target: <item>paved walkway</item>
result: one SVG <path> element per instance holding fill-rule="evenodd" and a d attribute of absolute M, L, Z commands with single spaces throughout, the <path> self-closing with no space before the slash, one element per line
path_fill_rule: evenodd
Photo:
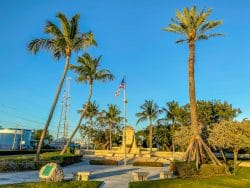
<path fill-rule="evenodd" d="M 131 178 L 131 172 L 136 171 L 141 171 L 148 172 L 149 174 L 149 179 L 151 180 L 160 178 L 159 177 L 159 172 L 163 170 L 163 167 L 135 167 L 131 165 L 124 166 L 122 165 L 116 166 L 88 165 L 88 161 L 83 161 L 83 162 L 75 164 L 65 167 L 63 167 L 64 175 L 65 173 L 65 178 L 73 178 L 72 172 L 73 173 L 79 171 L 88 171 L 92 172 L 91 179 L 92 180 L 99 180 L 104 181 L 104 182 L 101 187 L 104 188 L 115 188 L 113 187 L 122 188 L 127 188 L 129 182 Z M 6 184 L 26 182 L 32 182 L 39 181 L 38 172 L 39 171 L 27 171 L 25 172 L 16 172 L 4 173 L 0 173 L 0 184 Z"/>

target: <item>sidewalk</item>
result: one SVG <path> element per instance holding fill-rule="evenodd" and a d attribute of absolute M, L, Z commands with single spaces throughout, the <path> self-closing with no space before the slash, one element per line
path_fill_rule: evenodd
<path fill-rule="evenodd" d="M 129 182 L 131 178 L 131 172 L 136 171 L 140 171 L 149 172 L 149 180 L 158 179 L 159 177 L 159 172 L 163 170 L 163 167 L 135 167 L 131 165 L 124 166 L 122 165 L 116 166 L 88 165 L 88 161 L 83 161 L 83 162 L 71 165 L 63 168 L 64 174 L 66 179 L 73 178 L 73 173 L 79 171 L 91 171 L 91 180 L 97 180 L 104 181 L 101 187 L 108 188 L 115 188 L 113 187 L 122 188 L 127 188 Z M 0 184 L 7 184 L 27 182 L 34 182 L 39 181 L 38 171 L 25 171 L 23 172 L 18 172 L 0 173 Z"/>

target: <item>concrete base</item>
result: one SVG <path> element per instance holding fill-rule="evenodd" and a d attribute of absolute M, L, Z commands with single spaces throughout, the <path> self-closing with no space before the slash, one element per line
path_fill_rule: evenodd
<path fill-rule="evenodd" d="M 78 181 L 88 181 L 89 180 L 90 172 L 86 172 L 88 171 L 84 172 L 78 172 L 74 174 L 75 180 Z"/>
<path fill-rule="evenodd" d="M 132 172 L 131 176 L 132 174 L 132 177 L 131 181 L 144 181 L 148 180 L 148 174 L 150 173 L 146 172 Z"/>

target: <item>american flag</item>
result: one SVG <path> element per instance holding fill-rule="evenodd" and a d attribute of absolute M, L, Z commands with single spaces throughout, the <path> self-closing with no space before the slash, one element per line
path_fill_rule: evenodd
<path fill-rule="evenodd" d="M 119 96 L 121 89 L 124 89 L 125 87 L 125 78 L 123 78 L 118 88 L 115 93 L 115 96 Z"/>

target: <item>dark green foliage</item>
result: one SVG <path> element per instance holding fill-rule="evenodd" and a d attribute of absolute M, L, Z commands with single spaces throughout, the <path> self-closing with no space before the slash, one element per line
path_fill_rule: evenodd
<path fill-rule="evenodd" d="M 67 187 L 74 188 L 98 188 L 101 184 L 103 182 L 97 181 L 63 181 L 65 182 L 55 183 L 38 182 L 30 183 L 24 183 L 16 184 L 4 185 L 0 185 L 1 188 L 69 188 Z"/>
<path fill-rule="evenodd" d="M 141 166 L 156 167 L 163 167 L 163 163 L 161 162 L 146 162 L 136 161 L 138 162 L 135 162 L 134 161 L 133 166 Z"/>
<path fill-rule="evenodd" d="M 156 147 L 161 150 L 165 151 L 170 149 L 171 147 L 172 149 L 171 131 L 172 127 L 163 125 L 158 125 L 154 127 L 153 132 L 153 147 Z"/>
<path fill-rule="evenodd" d="M 43 129 L 37 129 L 39 130 L 35 130 L 34 133 L 34 139 L 36 140 L 40 140 L 42 132 L 43 132 Z M 46 138 L 49 142 L 53 140 L 53 136 L 50 134 L 48 130 L 47 130 L 46 134 L 44 138 L 45 140 Z"/>
<path fill-rule="evenodd" d="M 209 176 L 222 175 L 226 175 L 226 168 L 225 166 L 221 166 L 212 164 L 202 164 L 200 170 L 199 174 L 202 176 L 206 176 L 205 177 Z"/>
<path fill-rule="evenodd" d="M 174 161 L 171 165 L 171 170 L 173 170 L 173 172 L 176 176 L 184 178 L 186 177 L 190 177 L 198 175 L 198 170 L 197 172 L 195 162 L 190 162 L 188 163 L 184 161 Z"/>
<path fill-rule="evenodd" d="M 35 154 L 36 152 L 36 150 L 6 150 L 8 151 L 1 150 L 0 152 L 0 156 L 15 155 L 30 154 Z M 49 152 L 53 152 L 58 151 L 60 150 L 54 149 L 43 149 L 42 148 L 41 153 Z"/>
<path fill-rule="evenodd" d="M 198 120 L 202 125 L 207 126 L 208 126 L 214 123 L 217 123 L 223 120 L 232 120 L 236 117 L 242 112 L 239 108 L 235 108 L 230 104 L 226 101 L 222 102 L 219 100 L 213 100 L 209 101 L 201 100 L 197 102 L 197 108 Z M 190 125 L 190 110 L 189 103 L 185 105 L 180 107 L 177 112 L 176 115 L 175 120 L 176 118 L 176 123 L 180 125 Z"/>
<path fill-rule="evenodd" d="M 96 160 L 91 160 L 88 162 L 92 165 L 118 165 L 118 161 L 114 160 L 104 159 L 100 159 Z"/>
<path fill-rule="evenodd" d="M 66 166 L 74 163 L 81 162 L 82 160 L 82 155 L 69 155 L 65 154 L 67 155 L 60 155 L 49 157 L 45 160 L 49 161 L 53 161 L 61 165 L 62 166 Z"/>
<path fill-rule="evenodd" d="M 34 162 L 34 156 L 19 156 L 21 157 L 15 156 L 5 157 L 0 160 L 0 172 L 20 171 L 31 170 L 37 170 L 41 168 L 44 165 L 50 162 L 55 162 L 62 166 L 66 166 L 74 163 L 81 162 L 82 158 L 82 155 L 77 155 L 69 154 L 59 155 L 57 151 L 56 153 L 43 153 L 41 156 L 41 160 L 37 162 Z"/>

